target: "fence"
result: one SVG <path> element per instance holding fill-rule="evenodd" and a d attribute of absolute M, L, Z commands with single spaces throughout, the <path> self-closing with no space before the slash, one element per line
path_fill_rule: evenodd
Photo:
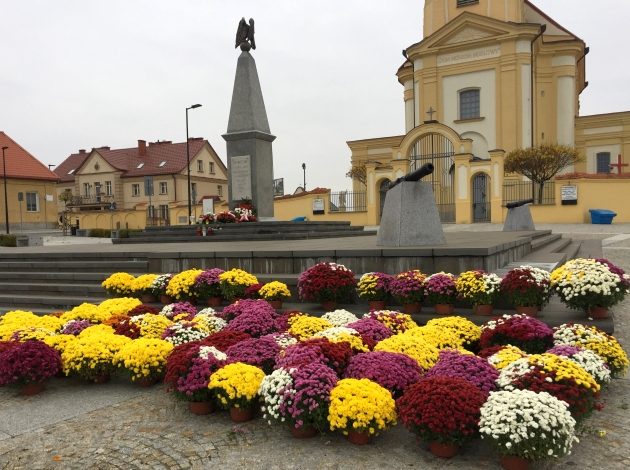
<path fill-rule="evenodd" d="M 540 196 L 540 186 L 530 181 L 518 181 L 516 182 L 504 182 L 503 187 L 503 206 L 507 203 L 528 199 L 534 199 L 534 205 L 555 205 L 555 181 L 548 181 L 543 185 L 542 198 Z"/>
<path fill-rule="evenodd" d="M 338 192 L 329 192 L 329 212 L 367 212 L 366 196 L 366 192 L 364 191 L 355 192 L 351 191 L 342 191 Z"/>

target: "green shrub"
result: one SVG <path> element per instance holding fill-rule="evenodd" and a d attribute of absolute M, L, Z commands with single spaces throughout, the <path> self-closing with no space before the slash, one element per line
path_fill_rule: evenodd
<path fill-rule="evenodd" d="M 111 237 L 111 230 L 107 229 L 102 229 L 96 228 L 94 229 L 90 229 L 88 233 L 89 238 L 90 237 L 107 238 Z"/>
<path fill-rule="evenodd" d="M 15 235 L 0 235 L 0 246 L 7 247 L 15 247 L 17 246 L 16 237 Z"/>
<path fill-rule="evenodd" d="M 143 231 L 139 229 L 121 229 L 119 230 L 118 231 L 118 237 L 121 238 L 128 238 L 130 237 L 130 233 L 135 233 Z"/>

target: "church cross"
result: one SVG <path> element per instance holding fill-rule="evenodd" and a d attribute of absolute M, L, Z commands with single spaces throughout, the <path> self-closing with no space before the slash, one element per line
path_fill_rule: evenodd
<path fill-rule="evenodd" d="M 437 112 L 431 106 L 426 113 L 427 114 L 428 114 L 431 121 L 433 120 L 433 114 Z"/>
<path fill-rule="evenodd" d="M 628 166 L 627 162 L 626 164 L 622 163 L 622 157 L 619 153 L 616 165 L 611 163 L 609 166 L 612 168 L 613 167 L 617 167 L 618 174 L 621 175 L 622 173 L 622 167 Z"/>

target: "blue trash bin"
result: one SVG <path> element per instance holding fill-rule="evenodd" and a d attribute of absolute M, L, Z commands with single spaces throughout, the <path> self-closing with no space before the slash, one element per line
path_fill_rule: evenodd
<path fill-rule="evenodd" d="M 617 215 L 614 211 L 602 209 L 591 209 L 589 210 L 591 217 L 591 224 L 612 224 L 613 218 Z"/>

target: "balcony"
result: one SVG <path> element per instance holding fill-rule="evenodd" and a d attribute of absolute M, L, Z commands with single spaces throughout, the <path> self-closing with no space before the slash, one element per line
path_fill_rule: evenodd
<path fill-rule="evenodd" d="M 96 210 L 113 209 L 114 199 L 114 195 L 99 195 L 97 196 L 73 196 L 67 201 L 66 206 L 68 208 L 75 208 L 79 210 Z"/>

